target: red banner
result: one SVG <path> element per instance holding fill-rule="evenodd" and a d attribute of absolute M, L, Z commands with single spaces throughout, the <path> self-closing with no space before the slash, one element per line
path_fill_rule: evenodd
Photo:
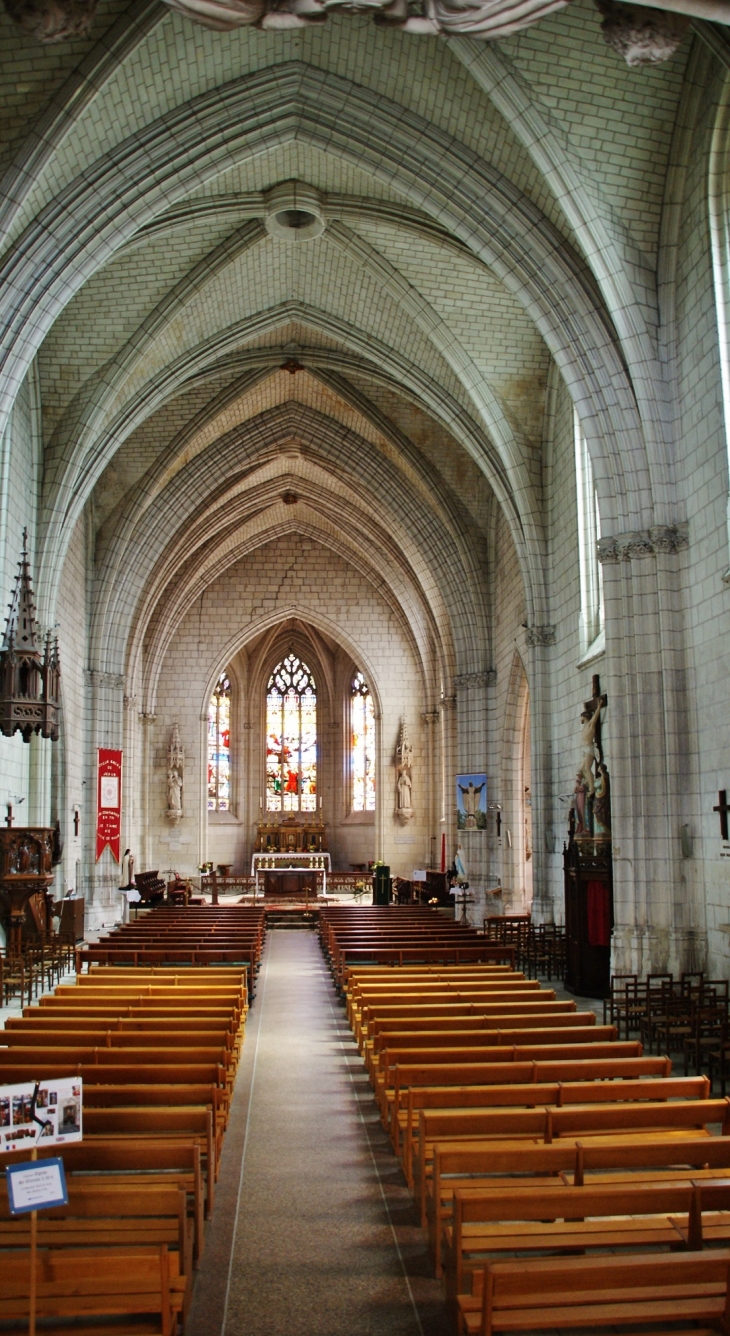
<path fill-rule="evenodd" d="M 122 770 L 122 751 L 99 748 L 98 754 L 96 861 L 100 858 L 107 844 L 116 860 L 120 860 Z"/>

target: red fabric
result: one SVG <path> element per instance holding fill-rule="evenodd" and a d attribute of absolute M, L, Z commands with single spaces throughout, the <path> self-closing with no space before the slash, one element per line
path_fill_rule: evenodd
<path fill-rule="evenodd" d="M 589 881 L 587 885 L 587 919 L 588 945 L 606 947 L 610 946 L 611 921 L 609 888 L 603 883 L 599 881 Z"/>
<path fill-rule="evenodd" d="M 98 753 L 96 861 L 98 861 L 108 844 L 113 856 L 119 864 L 120 858 L 121 806 L 122 788 L 122 750 L 99 748 Z"/>

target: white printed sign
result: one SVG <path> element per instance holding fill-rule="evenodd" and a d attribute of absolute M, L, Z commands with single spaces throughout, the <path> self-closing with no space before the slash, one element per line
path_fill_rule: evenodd
<path fill-rule="evenodd" d="M 69 1204 L 63 1162 L 59 1157 L 38 1162 L 26 1162 L 8 1167 L 6 1171 L 10 1212 L 14 1215 L 40 1209 L 46 1209 Z"/>
<path fill-rule="evenodd" d="M 80 1076 L 0 1087 L 0 1154 L 18 1150 L 31 1150 L 34 1145 L 48 1146 L 82 1141 L 82 1081 Z"/>

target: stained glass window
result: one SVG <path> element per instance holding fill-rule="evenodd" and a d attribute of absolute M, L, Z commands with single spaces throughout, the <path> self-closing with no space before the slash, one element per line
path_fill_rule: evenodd
<path fill-rule="evenodd" d="M 375 719 L 372 696 L 368 685 L 362 673 L 358 672 L 353 679 L 351 687 L 351 751 L 352 807 L 353 811 L 370 811 L 375 809 Z"/>
<path fill-rule="evenodd" d="M 267 694 L 266 811 L 315 812 L 317 804 L 317 745 L 316 684 L 308 666 L 291 652 L 273 671 L 268 683 Z"/>
<path fill-rule="evenodd" d="M 229 811 L 231 804 L 230 779 L 230 720 L 231 688 L 229 679 L 224 673 L 218 681 L 209 704 L 208 721 L 208 811 Z"/>

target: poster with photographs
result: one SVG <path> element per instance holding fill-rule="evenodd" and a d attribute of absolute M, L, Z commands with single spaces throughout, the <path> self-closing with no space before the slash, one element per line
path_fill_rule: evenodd
<path fill-rule="evenodd" d="M 36 1084 L 28 1083 L 0 1087 L 0 1154 L 18 1150 L 30 1150 L 36 1145 L 48 1146 L 80 1141 L 82 1137 L 82 1080 L 78 1077 L 39 1081 L 34 1108 L 33 1100 Z"/>

